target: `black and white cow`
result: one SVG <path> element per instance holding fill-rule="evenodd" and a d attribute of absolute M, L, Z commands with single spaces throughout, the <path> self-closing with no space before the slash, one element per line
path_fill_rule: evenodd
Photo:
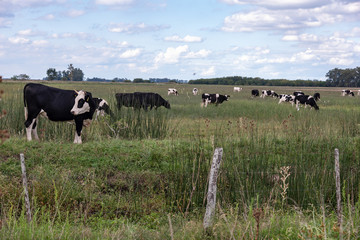
<path fill-rule="evenodd" d="M 319 110 L 319 107 L 317 105 L 315 100 L 313 96 L 305 95 L 299 95 L 295 97 L 295 102 L 297 110 L 299 111 L 299 104 L 301 104 L 305 105 L 305 109 L 307 105 L 310 105 L 310 108 L 314 107 L 316 109 L 314 110 Z"/>
<path fill-rule="evenodd" d="M 294 104 L 295 96 L 293 95 L 284 94 L 280 94 L 279 97 L 279 102 L 278 102 L 279 104 L 283 102 L 289 102 L 293 105 Z"/>
<path fill-rule="evenodd" d="M 211 94 L 206 93 L 202 94 L 202 102 L 201 106 L 203 107 L 205 106 L 206 108 L 208 104 L 211 103 L 216 105 L 223 103 L 224 101 L 228 101 L 230 95 L 229 95 Z"/>
<path fill-rule="evenodd" d="M 278 97 L 278 94 L 271 90 L 262 90 L 262 93 L 260 97 L 265 98 L 267 96 Z"/>
<path fill-rule="evenodd" d="M 106 114 L 104 113 L 111 115 L 109 116 L 113 116 L 113 114 L 111 110 L 110 109 L 109 105 L 107 101 L 101 98 L 93 98 L 95 105 L 96 110 L 95 119 L 96 121 L 99 116 L 103 116 Z"/>
<path fill-rule="evenodd" d="M 170 103 L 162 98 L 159 94 L 155 93 L 147 92 L 136 92 L 132 93 L 116 93 L 115 96 L 117 102 L 117 106 L 119 110 L 122 106 L 131 107 L 135 108 L 133 109 L 138 109 L 142 108 L 146 110 L 149 106 L 150 107 L 150 111 L 154 106 L 156 110 L 159 107 L 163 106 L 166 108 L 170 109 Z"/>
<path fill-rule="evenodd" d="M 197 88 L 193 88 L 192 92 L 194 96 L 198 94 L 198 89 Z"/>
<path fill-rule="evenodd" d="M 235 92 L 239 92 L 242 91 L 242 87 L 234 87 L 233 91 Z"/>
<path fill-rule="evenodd" d="M 251 92 L 252 97 L 256 97 L 260 95 L 259 92 L 259 90 L 257 89 L 253 89 Z"/>
<path fill-rule="evenodd" d="M 297 91 L 293 92 L 293 94 L 295 97 L 299 95 L 304 95 L 304 92 L 300 91 Z"/>
<path fill-rule="evenodd" d="M 82 143 L 81 134 L 83 125 L 89 125 L 96 108 L 91 93 L 83 91 L 65 90 L 34 83 L 29 83 L 25 85 L 23 92 L 24 96 L 25 122 L 26 132 L 28 141 L 32 141 L 32 133 L 35 139 L 39 139 L 37 132 L 37 118 L 40 113 L 52 121 L 70 121 L 74 120 L 76 125 L 76 129 L 74 143 Z"/>
<path fill-rule="evenodd" d="M 314 96 L 315 101 L 320 101 L 320 93 L 316 92 L 318 93 L 314 93 L 313 98 Z"/>
<path fill-rule="evenodd" d="M 345 96 L 355 96 L 353 91 L 348 89 L 344 90 L 342 90 L 342 94 L 340 95 Z"/>
<path fill-rule="evenodd" d="M 178 91 L 174 88 L 169 88 L 168 91 L 168 95 L 172 94 L 177 96 L 178 95 Z"/>

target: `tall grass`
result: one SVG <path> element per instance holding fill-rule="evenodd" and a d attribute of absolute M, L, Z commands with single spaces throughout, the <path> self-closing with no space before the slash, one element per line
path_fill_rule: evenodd
<path fill-rule="evenodd" d="M 278 104 L 275 99 L 253 99 L 243 93 L 232 95 L 229 101 L 218 106 L 200 107 L 200 97 L 186 94 L 192 87 L 184 85 L 181 96 L 165 96 L 171 102 L 171 111 L 162 107 L 157 110 L 147 111 L 124 108 L 117 110 L 113 92 L 151 91 L 164 93 L 167 86 L 153 86 L 149 90 L 147 85 L 112 85 L 96 93 L 97 87 L 90 84 L 85 86 L 91 90 L 93 95 L 106 98 L 115 115 L 102 117 L 83 130 L 84 144 L 80 146 L 71 144 L 76 127 L 68 123 L 55 123 L 41 118 L 38 127 L 41 143 L 20 141 L 17 136 L 24 138 L 22 94 L 20 88 L 14 89 L 14 94 L 3 97 L 2 107 L 10 110 L 6 118 L 0 119 L 1 128 L 9 129 L 14 138 L 0 146 L 0 152 L 3 159 L 0 165 L 0 194 L 0 201 L 2 214 L 14 213 L 17 219 L 22 214 L 21 189 L 17 180 L 17 153 L 25 150 L 32 186 L 32 199 L 36 199 L 38 211 L 44 209 L 44 215 L 56 220 L 51 226 L 75 219 L 88 223 L 95 219 L 107 220 L 124 218 L 138 222 L 151 229 L 159 228 L 161 216 L 169 212 L 186 216 L 201 214 L 205 203 L 210 162 L 215 147 L 224 147 L 224 155 L 219 178 L 218 197 L 221 206 L 227 206 L 223 215 L 234 219 L 238 213 L 250 219 L 254 207 L 268 207 L 272 209 L 294 208 L 306 211 L 319 208 L 325 203 L 330 212 L 335 206 L 335 183 L 333 175 L 333 148 L 339 148 L 343 191 L 343 197 L 347 204 L 347 213 L 353 220 L 356 213 L 352 210 L 359 207 L 360 179 L 357 173 L 360 168 L 360 140 L 359 135 L 360 111 L 356 106 L 357 98 L 343 98 L 332 92 L 324 90 L 319 111 L 304 109 L 298 111 L 289 104 Z M 280 168 L 290 166 L 286 195 L 281 195 L 282 188 Z M 219 89 L 205 85 L 203 91 L 213 93 L 230 91 L 230 86 Z M 307 234 L 296 232 L 293 236 L 300 234 L 306 238 Z M 322 224 L 317 222 L 312 225 L 318 227 Z M 246 237 L 255 237 L 249 232 Z M 271 224 L 276 225 L 273 220 L 268 220 Z M 226 223 L 219 228 L 227 228 Z M 228 210 L 237 212 L 229 214 Z M 76 214 L 68 216 L 67 212 Z M 262 233 L 264 238 L 269 235 Z"/>

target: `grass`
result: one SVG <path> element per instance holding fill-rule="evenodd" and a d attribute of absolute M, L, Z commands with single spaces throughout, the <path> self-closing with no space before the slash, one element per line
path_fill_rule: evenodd
<path fill-rule="evenodd" d="M 146 84 L 48 83 L 53 86 L 69 89 L 85 89 L 92 92 L 94 96 L 104 98 L 109 102 L 115 117 L 103 117 L 83 130 L 83 145 L 72 144 L 75 127 L 68 123 L 55 123 L 40 118 L 39 129 L 40 142 L 27 142 L 24 138 L 22 92 L 23 83 L 6 82 L 1 85 L 5 92 L 0 110 L 5 108 L 9 114 L 0 120 L 0 129 L 8 129 L 12 137 L 0 146 L 0 239 L 26 239 L 26 235 L 38 239 L 170 239 L 169 215 L 175 239 L 254 239 L 257 233 L 254 209 L 262 209 L 264 215 L 260 218 L 259 239 L 279 238 L 284 239 L 307 239 L 317 237 L 337 238 L 335 207 L 335 191 L 333 153 L 335 148 L 339 148 L 340 152 L 344 215 L 344 235 L 352 239 L 359 236 L 358 221 L 360 179 L 357 173 L 360 167 L 360 140 L 359 135 L 360 111 L 357 107 L 358 98 L 342 97 L 333 89 L 296 89 L 311 93 L 317 91 L 321 93 L 320 111 L 302 109 L 298 111 L 289 104 L 278 104 L 276 99 L 252 99 L 249 93 L 253 87 L 245 86 L 243 92 L 233 94 L 231 86 L 197 86 L 201 92 L 218 93 L 230 93 L 230 100 L 218 106 L 200 107 L 200 96 L 190 96 L 193 85 L 177 85 L 180 96 L 166 96 L 167 88 L 174 86 Z M 202 231 L 202 219 L 204 211 L 210 162 L 215 147 L 224 147 L 224 156 L 218 183 L 218 208 L 215 223 L 209 236 Z M 160 108 L 156 111 L 135 111 L 126 108 L 116 109 L 114 96 L 115 92 L 128 92 L 147 91 L 158 92 L 171 103 L 171 110 Z M 26 225 L 20 175 L 19 156 L 21 152 L 25 153 L 34 220 L 32 224 Z M 290 166 L 290 174 L 286 180 L 288 188 L 283 196 L 280 169 L 286 166 Z M 294 88 L 273 88 L 279 93 L 292 93 Z M 325 214 L 321 209 L 325 204 Z"/>

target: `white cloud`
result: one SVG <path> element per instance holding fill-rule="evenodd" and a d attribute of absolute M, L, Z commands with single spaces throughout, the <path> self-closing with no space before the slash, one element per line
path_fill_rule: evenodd
<path fill-rule="evenodd" d="M 184 38 L 181 38 L 181 37 L 177 35 L 174 35 L 172 36 L 167 37 L 166 36 L 165 41 L 182 42 L 192 43 L 193 42 L 201 42 L 203 41 L 201 37 L 195 36 L 186 35 Z"/>
<path fill-rule="evenodd" d="M 30 40 L 26 38 L 20 37 L 10 37 L 8 40 L 13 44 L 25 44 L 30 42 Z"/>
<path fill-rule="evenodd" d="M 360 11 L 360 2 L 348 3 L 330 2 L 329 5 L 306 9 L 298 8 L 300 9 L 271 9 L 261 8 L 247 12 L 242 12 L 234 14 L 225 18 L 223 25 L 222 30 L 228 32 L 250 32 L 262 30 L 289 30 L 319 27 L 328 24 L 332 24 L 354 19 L 359 18 L 358 12 Z M 357 12 L 352 9 L 359 9 Z"/>
<path fill-rule="evenodd" d="M 35 46 L 40 47 L 46 46 L 48 43 L 48 41 L 46 40 L 35 40 L 31 43 Z"/>
<path fill-rule="evenodd" d="M 190 52 L 184 57 L 187 58 L 206 58 L 211 52 L 211 51 L 203 49 L 200 50 L 196 52 Z"/>
<path fill-rule="evenodd" d="M 77 10 L 73 9 L 74 10 L 69 10 L 67 13 L 68 16 L 71 17 L 77 17 L 81 16 L 85 14 L 85 11 L 81 10 Z"/>
<path fill-rule="evenodd" d="M 119 23 L 117 24 L 110 24 L 109 28 L 107 29 L 111 32 L 118 33 L 126 33 L 131 34 L 143 32 L 149 32 L 158 31 L 164 29 L 169 28 L 169 26 L 163 25 L 148 25 L 144 23 L 132 24 Z"/>
<path fill-rule="evenodd" d="M 247 4 L 251 4 L 263 7 L 272 8 L 280 8 L 284 9 L 297 8 L 312 8 L 321 6 L 329 3 L 329 1 L 327 0 L 292 0 L 288 1 L 280 0 L 220 0 L 223 2 L 229 4 L 240 4 L 242 5 Z"/>
<path fill-rule="evenodd" d="M 101 5 L 128 5 L 133 3 L 135 1 L 133 0 L 96 0 L 95 3 Z"/>
<path fill-rule="evenodd" d="M 200 75 L 205 76 L 212 76 L 216 74 L 215 70 L 215 66 L 211 66 L 210 68 L 203 70 L 200 74 Z"/>
<path fill-rule="evenodd" d="M 164 52 L 159 53 L 155 58 L 155 63 L 166 63 L 164 64 L 178 63 L 181 56 L 183 54 L 187 52 L 188 52 L 189 47 L 186 45 L 182 45 L 184 46 L 179 46 L 176 48 L 170 47 Z"/>
<path fill-rule="evenodd" d="M 141 52 L 141 49 L 137 48 L 138 49 L 133 49 L 127 50 L 124 52 L 120 54 L 120 58 L 131 58 L 139 56 Z"/>

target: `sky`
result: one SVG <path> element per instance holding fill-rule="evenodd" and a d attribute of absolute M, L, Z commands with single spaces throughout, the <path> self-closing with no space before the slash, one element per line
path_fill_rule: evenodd
<path fill-rule="evenodd" d="M 176 0 L 0 0 L 0 75 L 6 78 L 21 74 L 27 74 L 33 79 L 44 79 L 49 68 L 54 68 L 58 71 L 66 70 L 69 64 L 82 70 L 86 78 L 96 77 L 109 79 L 118 78 L 134 79 L 165 78 L 185 80 L 231 76 L 258 77 L 266 79 L 283 79 L 326 80 L 326 73 L 333 68 L 354 68 L 360 66 L 360 1 L 344 0 Z"/>

